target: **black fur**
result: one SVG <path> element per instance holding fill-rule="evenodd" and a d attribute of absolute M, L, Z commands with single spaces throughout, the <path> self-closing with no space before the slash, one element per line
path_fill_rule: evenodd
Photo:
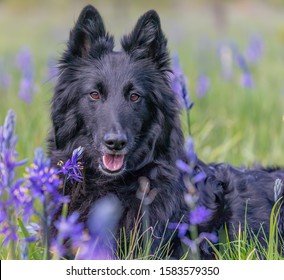
<path fill-rule="evenodd" d="M 82 12 L 70 35 L 67 49 L 64 53 L 59 65 L 60 74 L 52 102 L 52 131 L 49 137 L 49 155 L 54 165 L 61 160 L 65 161 L 70 158 L 74 149 L 80 146 L 84 147 L 83 161 L 84 165 L 84 182 L 76 186 L 67 185 L 66 192 L 71 198 L 68 212 L 79 211 L 82 221 L 87 221 L 90 208 L 96 200 L 109 193 L 114 193 L 122 202 L 124 209 L 120 223 L 128 232 L 132 229 L 137 218 L 141 201 L 136 195 L 139 186 L 138 178 L 142 176 L 149 178 L 151 189 L 156 189 L 157 195 L 148 207 L 150 223 L 155 229 L 158 244 L 168 221 L 179 222 L 186 211 L 183 198 L 185 189 L 182 183 L 181 176 L 175 165 L 176 160 L 182 157 L 184 140 L 180 126 L 178 105 L 175 95 L 171 89 L 169 78 L 170 66 L 166 39 L 161 29 L 159 15 L 154 11 L 146 12 L 138 21 L 133 31 L 122 39 L 122 51 L 117 52 L 113 51 L 113 38 L 106 33 L 102 19 L 97 10 L 91 6 L 87 6 Z M 124 155 L 124 168 L 113 174 L 104 168 L 102 158 L 107 153 Z M 126 145 L 121 150 L 109 149 L 104 142 L 107 135 L 126 138 Z M 141 98 L 136 102 L 131 102 L 129 96 L 138 93 Z M 99 93 L 100 98 L 97 102 L 89 96 L 94 92 Z M 173 231 L 167 230 L 167 238 Z"/>
<path fill-rule="evenodd" d="M 68 46 L 59 63 L 59 76 L 52 102 L 51 116 L 52 120 L 52 130 L 49 136 L 49 155 L 54 166 L 61 160 L 65 161 L 70 158 L 74 149 L 80 146 L 84 147 L 83 161 L 84 165 L 84 182 L 76 186 L 67 184 L 65 191 L 71 198 L 68 212 L 79 211 L 82 221 L 86 222 L 92 205 L 100 198 L 110 193 L 116 195 L 124 206 L 119 227 L 125 227 L 127 233 L 134 227 L 142 201 L 137 197 L 140 176 L 148 178 L 150 183 L 150 190 L 154 189 L 157 193 L 153 201 L 148 206 L 149 226 L 156 226 L 154 234 L 157 238 L 152 250 L 158 245 L 168 222 L 179 222 L 188 211 L 184 199 L 185 188 L 182 175 L 176 167 L 176 159 L 184 159 L 183 145 L 184 141 L 179 118 L 179 106 L 170 85 L 169 75 L 170 71 L 170 62 L 166 39 L 162 31 L 158 14 L 154 11 L 150 11 L 141 16 L 132 32 L 121 39 L 122 50 L 118 52 L 114 51 L 114 40 L 106 31 L 101 17 L 95 7 L 87 6 L 82 12 L 70 35 Z M 236 169 L 229 165 L 219 164 L 206 165 L 199 160 L 195 172 L 204 171 L 208 177 L 196 186 L 199 194 L 199 203 L 212 211 L 211 219 L 200 226 L 199 231 L 216 232 L 226 223 L 231 239 L 241 223 L 243 229 L 246 219 L 249 228 L 257 234 L 262 223 L 265 234 L 268 236 L 270 213 L 275 202 L 274 193 L 274 185 L 277 178 L 284 180 L 284 171 L 277 169 Z M 113 156 L 123 157 L 123 166 L 114 172 L 105 166 L 105 154 Z M 210 247 L 203 241 L 201 248 L 203 259 L 212 257 Z M 280 235 L 284 233 L 283 210 L 282 206 L 278 223 Z M 130 101 L 133 94 L 138 96 L 138 100 Z M 166 233 L 166 239 L 173 233 L 168 229 Z M 258 239 L 264 238 L 261 232 Z"/>
<path fill-rule="evenodd" d="M 199 166 L 204 169 L 207 174 L 211 174 L 216 182 L 208 184 L 204 187 L 199 189 L 200 201 L 210 209 L 215 209 L 215 215 L 212 215 L 212 219 L 205 224 L 203 230 L 206 231 L 214 229 L 218 231 L 222 226 L 226 225 L 229 234 L 229 238 L 233 240 L 238 236 L 239 230 L 243 231 L 246 225 L 248 237 L 257 236 L 260 243 L 264 246 L 268 245 L 268 241 L 270 229 L 270 215 L 276 201 L 280 199 L 278 206 L 279 214 L 277 221 L 277 227 L 279 239 L 279 252 L 284 254 L 284 208 L 283 204 L 284 192 L 284 172 L 282 168 L 272 167 L 265 168 L 260 166 L 249 169 L 244 167 L 238 168 L 225 164 L 216 164 L 206 165 L 200 162 Z M 275 187 L 277 180 L 280 185 L 279 193 L 275 192 Z M 210 184 L 212 190 L 207 190 Z M 259 257 L 265 257 L 259 253 Z"/>

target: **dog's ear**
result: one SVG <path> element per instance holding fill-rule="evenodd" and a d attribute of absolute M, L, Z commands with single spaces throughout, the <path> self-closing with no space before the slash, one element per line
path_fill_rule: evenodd
<path fill-rule="evenodd" d="M 68 44 L 68 48 L 67 55 L 71 55 L 77 57 L 84 57 L 90 54 L 102 54 L 104 50 L 113 49 L 113 38 L 108 35 L 105 30 L 104 24 L 101 16 L 97 10 L 93 6 L 89 5 L 82 10 L 80 15 L 73 29 L 71 30 Z"/>
<path fill-rule="evenodd" d="M 159 16 L 156 11 L 150 10 L 140 17 L 136 24 L 133 31 L 129 35 L 125 35 L 121 40 L 121 44 L 124 50 L 136 59 L 143 59 L 147 58 L 152 60 L 157 65 L 158 69 L 164 70 L 168 70 L 169 64 L 169 54 L 167 48 L 167 41 L 162 31 Z"/>

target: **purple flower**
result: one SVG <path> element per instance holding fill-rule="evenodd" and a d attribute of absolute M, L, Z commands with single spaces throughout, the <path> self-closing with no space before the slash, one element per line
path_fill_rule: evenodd
<path fill-rule="evenodd" d="M 34 206 L 35 213 L 40 217 L 42 225 L 42 230 L 43 234 L 42 241 L 44 246 L 45 256 L 46 260 L 50 258 L 50 250 L 51 240 L 49 232 L 51 222 L 54 216 L 57 212 L 60 207 L 63 203 L 67 203 L 69 200 L 60 193 L 59 190 L 62 186 L 62 182 L 57 174 L 58 172 L 56 169 L 50 166 L 50 160 L 45 158 L 43 149 L 38 147 L 35 151 L 34 161 L 31 166 L 26 168 L 27 176 L 26 174 L 27 182 L 26 184 L 29 189 L 34 200 L 39 199 L 42 207 L 39 212 Z"/>
<path fill-rule="evenodd" d="M 5 237 L 3 242 L 3 246 L 6 247 L 11 240 L 16 241 L 18 240 L 18 237 L 16 233 L 17 231 L 17 229 L 15 225 L 9 223 L 9 221 L 6 221 L 0 225 L 0 234 L 3 234 Z"/>
<path fill-rule="evenodd" d="M 197 156 L 195 152 L 194 143 L 193 138 L 190 136 L 189 136 L 186 141 L 185 146 L 185 150 L 186 156 L 188 160 L 191 164 L 195 166 L 195 165 L 197 162 Z"/>
<path fill-rule="evenodd" d="M 114 233 L 118 224 L 122 211 L 121 204 L 117 197 L 113 195 L 108 195 L 100 199 L 95 203 L 91 209 L 89 218 L 87 223 L 89 232 L 89 236 L 83 229 L 83 224 L 78 223 L 79 215 L 75 212 L 67 218 L 61 217 L 55 224 L 58 231 L 57 237 L 55 239 L 52 244 L 52 250 L 56 253 L 58 257 L 63 256 L 66 252 L 66 248 L 64 245 L 64 241 L 68 238 L 71 250 L 76 253 L 76 259 L 85 260 L 91 260 L 114 259 L 115 244 L 116 244 L 113 233 Z"/>
<path fill-rule="evenodd" d="M 14 147 L 16 143 L 14 135 L 15 125 L 15 121 L 16 117 L 14 112 L 13 110 L 9 110 L 5 118 L 4 126 L 3 127 L 2 131 L 1 135 L 2 134 L 1 138 L 3 142 L 1 146 L 2 146 L 2 148 L 1 150 L 3 151 L 5 145 L 6 150 L 7 149 L 12 148 Z"/>
<path fill-rule="evenodd" d="M 109 231 L 113 231 L 117 225 L 117 224 L 122 213 L 122 208 L 120 200 L 114 195 L 110 194 L 104 197 L 103 197 L 96 201 L 96 202 L 91 209 L 88 221 L 88 226 L 90 233 L 94 236 L 103 236 L 104 239 L 109 235 Z"/>
<path fill-rule="evenodd" d="M 89 218 L 87 223 L 90 234 L 90 237 L 88 241 L 82 243 L 80 247 L 80 252 L 77 259 L 114 259 L 114 254 L 116 242 L 114 238 L 114 233 L 118 225 L 122 212 L 122 208 L 121 203 L 118 198 L 114 195 L 108 195 L 103 197 L 96 202 L 91 209 Z"/>
<path fill-rule="evenodd" d="M 240 83 L 244 88 L 248 88 L 249 89 L 253 88 L 254 84 L 254 81 L 252 75 L 248 72 L 243 72 L 241 75 L 240 79 Z"/>
<path fill-rule="evenodd" d="M 187 163 L 182 160 L 177 159 L 179 160 L 176 161 L 176 165 L 178 169 L 184 173 L 186 173 L 190 175 L 193 174 L 193 168 Z"/>
<path fill-rule="evenodd" d="M 18 154 L 15 149 L 17 138 L 14 134 L 15 126 L 15 115 L 13 111 L 9 110 L 5 119 L 4 126 L 0 128 L 0 175 L 1 173 L 0 182 L 0 208 L 1 212 L 0 219 L 0 233 L 6 235 L 4 245 L 8 245 L 9 241 L 13 242 L 17 239 L 16 228 L 17 230 L 15 218 L 18 214 L 22 208 L 21 205 L 14 192 L 22 186 L 24 179 L 19 179 L 14 182 L 15 172 L 17 167 L 22 165 L 27 161 L 17 161 Z"/>
<path fill-rule="evenodd" d="M 11 197 L 14 203 L 14 209 L 19 213 L 23 208 L 23 215 L 24 221 L 27 221 L 33 213 L 33 197 L 32 197 L 29 189 L 25 183 L 26 181 L 24 178 L 17 180 L 14 184 L 11 190 Z"/>
<path fill-rule="evenodd" d="M 196 87 L 196 93 L 199 98 L 203 98 L 207 93 L 209 90 L 210 85 L 210 81 L 208 77 L 204 74 L 200 74 L 198 77 Z"/>
<path fill-rule="evenodd" d="M 50 165 L 50 159 L 46 158 L 44 152 L 42 148 L 36 148 L 34 152 L 34 157 L 33 164 L 39 168 L 40 169 L 45 169 L 47 166 L 47 169 Z"/>
<path fill-rule="evenodd" d="M 255 34 L 250 38 L 245 54 L 248 62 L 254 64 L 258 63 L 262 56 L 263 55 L 264 45 L 263 38 L 262 40 L 261 36 Z"/>
<path fill-rule="evenodd" d="M 237 50 L 235 54 L 236 60 L 236 61 L 242 72 L 249 72 L 249 69 L 246 61 L 244 56 L 242 55 L 241 55 Z"/>
<path fill-rule="evenodd" d="M 88 237 L 90 238 L 83 242 L 82 242 L 80 246 L 77 254 L 76 259 L 81 260 L 111 260 L 115 259 L 113 249 L 100 241 L 101 240 L 92 237 Z"/>
<path fill-rule="evenodd" d="M 196 171 L 195 168 L 196 165 L 198 160 L 194 147 L 194 143 L 193 138 L 189 136 L 186 141 L 185 148 L 185 150 L 186 162 L 182 160 L 178 159 L 176 163 L 177 168 L 183 173 L 189 175 L 190 179 L 193 184 L 195 184 L 202 181 L 206 178 L 206 174 L 205 173 L 200 171 Z"/>
<path fill-rule="evenodd" d="M 254 83 L 253 84 L 253 79 L 246 61 L 244 57 L 239 53 L 236 53 L 236 59 L 239 66 L 242 72 L 241 75 L 240 83 L 243 87 L 248 88 L 252 88 Z"/>
<path fill-rule="evenodd" d="M 83 224 L 78 222 L 79 218 L 79 214 L 77 212 L 73 212 L 69 217 L 65 218 L 66 217 L 61 217 L 55 222 L 55 226 L 57 230 L 57 235 L 55 239 L 53 240 L 52 245 L 52 250 L 56 253 L 58 257 L 60 257 L 64 256 L 67 252 L 66 245 L 65 247 L 64 242 L 68 239 L 72 248 L 76 248 L 81 245 L 82 241 L 83 243 L 84 237 Z"/>
<path fill-rule="evenodd" d="M 200 239 L 204 239 L 204 238 L 209 240 L 210 241 L 214 243 L 218 242 L 218 236 L 214 233 L 202 232 L 199 236 Z"/>
<path fill-rule="evenodd" d="M 169 223 L 169 224 L 168 228 L 171 229 L 176 230 L 177 228 L 178 232 L 178 237 L 181 238 L 185 236 L 189 229 L 189 224 L 185 223 Z"/>
<path fill-rule="evenodd" d="M 77 212 L 73 212 L 71 215 L 66 218 L 61 216 L 59 220 L 55 222 L 55 226 L 58 232 L 57 235 L 57 240 L 59 240 L 63 241 L 68 238 L 69 238 L 74 242 L 75 242 L 82 239 L 83 229 L 83 224 L 78 222 L 79 218 L 79 214 Z"/>
<path fill-rule="evenodd" d="M 17 55 L 16 60 L 16 64 L 19 69 L 23 72 L 25 72 L 30 71 L 33 64 L 33 60 L 31 52 L 29 49 L 24 47 L 24 48 L 21 49 Z"/>
<path fill-rule="evenodd" d="M 6 209 L 6 202 L 5 204 L 2 200 L 0 203 L 0 225 L 2 225 L 7 219 L 8 218 L 7 213 L 5 207 Z M 2 197 L 2 194 L 1 195 Z"/>
<path fill-rule="evenodd" d="M 20 82 L 19 97 L 27 103 L 31 103 L 35 89 L 34 83 L 32 78 L 30 78 L 23 76 Z"/>
<path fill-rule="evenodd" d="M 195 174 L 193 178 L 191 179 L 194 184 L 204 181 L 207 177 L 206 173 L 202 171 L 199 171 L 199 172 Z"/>
<path fill-rule="evenodd" d="M 34 235 L 40 234 L 39 233 L 41 229 L 39 225 L 39 224 L 32 222 L 30 223 L 26 226 L 26 228 L 29 233 L 29 234 Z"/>
<path fill-rule="evenodd" d="M 24 48 L 22 49 L 21 49 L 17 56 L 17 65 L 19 69 L 21 72 L 21 77 L 19 89 L 19 94 L 20 98 L 24 100 L 25 102 L 30 103 L 32 100 L 33 95 L 36 90 L 35 91 L 33 72 L 34 74 L 34 68 L 32 55 L 29 49 L 25 48 Z"/>
<path fill-rule="evenodd" d="M 22 241 L 24 241 L 25 244 L 30 243 L 36 242 L 40 240 L 42 232 L 42 230 L 39 224 L 32 222 L 28 223 L 28 221 L 26 225 L 25 224 L 25 228 L 27 231 L 29 236 L 24 238 Z M 21 228 L 20 227 L 19 231 L 22 232 Z"/>
<path fill-rule="evenodd" d="M 0 184 L 3 188 L 12 187 L 12 182 L 14 179 L 15 168 L 24 164 L 27 160 L 18 161 L 16 160 L 18 156 L 17 151 L 16 153 L 15 147 L 17 142 L 17 138 L 14 134 L 15 126 L 15 115 L 13 111 L 9 110 L 7 114 L 5 119 L 4 126 L 0 128 L 0 167 L 1 177 Z"/>
<path fill-rule="evenodd" d="M 45 158 L 43 149 L 38 147 L 35 151 L 34 161 L 30 166 L 26 168 L 26 177 L 27 181 L 26 186 L 29 190 L 33 198 L 33 200 L 38 199 L 40 200 L 43 206 L 43 213 L 39 213 L 34 207 L 35 212 L 44 219 L 45 227 L 51 222 L 52 218 L 58 210 L 63 203 L 69 202 L 69 199 L 61 194 L 59 190 L 62 186 L 62 182 L 57 173 L 58 171 L 54 168 L 50 166 L 50 160 Z"/>
<path fill-rule="evenodd" d="M 38 147 L 35 151 L 35 155 L 33 163 L 31 166 L 26 168 L 27 175 L 26 176 L 28 180 L 28 186 L 30 189 L 34 198 L 39 198 L 42 203 L 46 201 L 48 196 L 51 195 L 53 199 L 49 202 L 53 204 L 55 207 L 57 203 L 61 204 L 65 199 L 60 195 L 58 191 L 62 184 L 62 182 L 57 175 L 58 171 L 52 167 L 50 167 L 50 160 L 45 158 L 43 149 Z"/>
<path fill-rule="evenodd" d="M 181 101 L 182 107 L 186 107 L 184 108 L 189 111 L 192 107 L 194 103 L 190 101 L 189 96 L 186 79 L 179 62 L 178 56 L 174 56 L 173 59 L 173 64 L 172 68 L 171 81 L 172 89 L 177 95 Z"/>
<path fill-rule="evenodd" d="M 194 210 L 190 212 L 189 217 L 190 224 L 196 225 L 201 224 L 205 222 L 209 219 L 211 215 L 211 211 L 203 206 L 197 206 Z"/>
<path fill-rule="evenodd" d="M 84 148 L 80 146 L 73 151 L 71 159 L 68 159 L 64 164 L 61 160 L 58 164 L 59 168 L 58 174 L 62 174 L 64 175 L 66 179 L 64 180 L 69 181 L 73 184 L 76 182 L 82 182 L 83 178 L 82 172 L 83 168 L 83 164 L 80 160 L 82 159 Z"/>

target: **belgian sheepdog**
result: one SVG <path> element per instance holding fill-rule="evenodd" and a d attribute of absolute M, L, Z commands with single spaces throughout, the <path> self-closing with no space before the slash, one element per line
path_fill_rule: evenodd
<path fill-rule="evenodd" d="M 59 63 L 59 75 L 52 102 L 52 130 L 49 137 L 49 154 L 54 165 L 71 157 L 72 151 L 80 146 L 84 148 L 83 160 L 84 166 L 83 174 L 84 182 L 76 186 L 67 184 L 65 191 L 71 198 L 69 212 L 78 211 L 82 221 L 87 221 L 92 203 L 112 192 L 122 203 L 123 211 L 119 226 L 124 227 L 127 233 L 133 228 L 141 207 L 141 200 L 136 196 L 139 185 L 139 178 L 146 177 L 149 182 L 150 191 L 155 189 L 155 197 L 148 207 L 149 226 L 155 228 L 154 234 L 159 242 L 166 228 L 165 240 L 172 234 L 172 230 L 167 230 L 168 221 L 179 222 L 186 211 L 184 200 L 184 188 L 180 173 L 176 167 L 176 160 L 182 157 L 184 141 L 179 118 L 179 106 L 169 80 L 170 62 L 166 39 L 162 31 L 158 14 L 152 10 L 141 16 L 130 34 L 124 36 L 121 41 L 122 51 L 114 51 L 114 39 L 106 32 L 102 18 L 94 7 L 88 5 L 82 11 L 74 27 L 71 31 L 68 45 Z"/>
<path fill-rule="evenodd" d="M 122 51 L 114 51 L 114 39 L 106 32 L 102 18 L 94 7 L 88 5 L 82 11 L 74 27 L 71 31 L 67 47 L 59 63 L 59 75 L 53 98 L 51 111 L 52 127 L 48 140 L 50 157 L 54 165 L 71 157 L 73 150 L 81 146 L 84 150 L 82 161 L 84 162 L 83 181 L 75 186 L 67 182 L 63 193 L 70 196 L 69 213 L 78 211 L 82 222 L 87 222 L 93 204 L 110 193 L 120 201 L 123 208 L 117 228 L 124 228 L 126 233 L 130 232 L 143 214 L 141 210 L 141 198 L 137 194 L 140 186 L 141 178 L 147 178 L 148 192 L 156 194 L 147 206 L 148 226 L 153 228 L 155 240 L 151 249 L 155 250 L 163 238 L 165 243 L 172 236 L 173 232 L 168 226 L 168 222 L 180 222 L 184 216 L 188 217 L 188 210 L 184 199 L 185 187 L 183 176 L 176 166 L 176 160 L 185 158 L 183 147 L 184 141 L 179 118 L 179 107 L 176 96 L 171 87 L 170 75 L 171 71 L 169 53 L 167 49 L 167 41 L 161 27 L 158 14 L 152 10 L 147 12 L 139 18 L 132 32 L 124 36 L 121 41 Z M 239 169 L 223 164 L 208 164 L 198 161 L 194 172 L 203 171 L 206 175 L 206 179 L 196 186 L 199 196 L 198 204 L 203 205 L 211 211 L 210 219 L 199 225 L 199 232 L 217 232 L 226 223 L 231 238 L 240 225 L 244 228 L 245 224 L 257 235 L 262 224 L 262 232 L 258 237 L 264 244 L 269 232 L 269 223 L 271 210 L 278 198 L 283 197 L 283 171 L 276 169 Z M 210 249 L 204 241 L 201 245 L 202 258 L 211 258 Z M 278 227 L 280 235 L 284 233 L 283 206 L 278 221 Z M 174 255 L 180 255 L 180 245 L 177 237 L 173 242 Z M 277 178 L 279 183 L 276 191 Z"/>

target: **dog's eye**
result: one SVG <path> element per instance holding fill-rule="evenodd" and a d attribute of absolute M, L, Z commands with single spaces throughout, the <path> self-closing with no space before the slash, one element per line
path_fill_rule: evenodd
<path fill-rule="evenodd" d="M 90 95 L 91 99 L 96 100 L 96 101 L 100 99 L 101 98 L 99 92 L 98 91 L 94 91 L 90 93 Z"/>
<path fill-rule="evenodd" d="M 136 93 L 132 93 L 130 96 L 130 101 L 133 102 L 138 102 L 141 96 L 140 95 Z"/>

